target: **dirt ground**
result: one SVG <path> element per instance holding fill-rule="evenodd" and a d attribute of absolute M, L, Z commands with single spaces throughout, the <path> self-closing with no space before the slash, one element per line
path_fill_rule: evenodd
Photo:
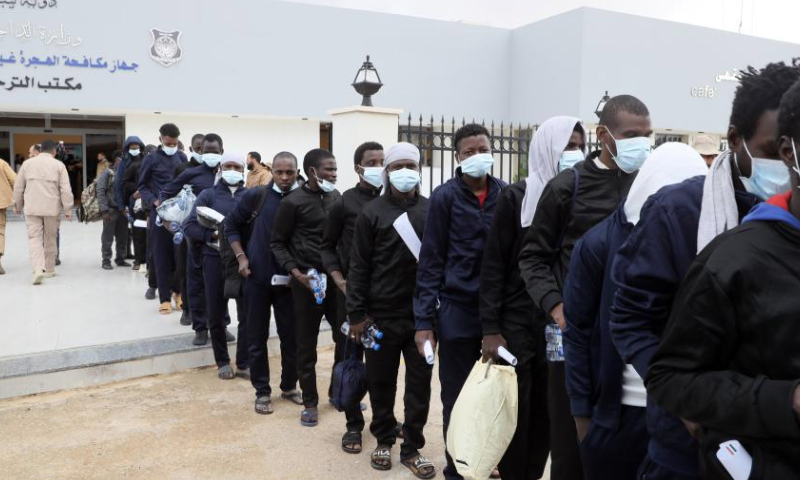
<path fill-rule="evenodd" d="M 253 410 L 254 393 L 249 381 L 239 379 L 228 381 L 217 380 L 215 369 L 209 368 L 127 381 L 108 385 L 0 401 L 0 476 L 3 480 L 32 479 L 160 479 L 241 479 L 413 479 L 413 475 L 399 463 L 399 443 L 393 450 L 393 470 L 380 473 L 369 466 L 369 453 L 377 443 L 367 431 L 364 436 L 365 451 L 357 456 L 341 452 L 340 442 L 344 429 L 344 416 L 326 403 L 320 407 L 320 425 L 314 429 L 299 425 L 300 406 L 278 399 L 274 399 L 275 413 L 269 416 L 257 415 Z M 444 453 L 438 377 L 435 371 L 430 419 L 425 431 L 428 443 L 422 453 L 436 464 L 438 478 L 443 478 Z M 327 391 L 333 350 L 320 350 L 318 385 L 320 393 Z M 276 391 L 279 357 L 271 359 L 272 383 Z M 398 395 L 402 395 L 402 368 Z M 365 416 L 368 423 L 372 412 L 367 410 Z M 402 419 L 402 410 L 397 408 L 398 419 Z"/>

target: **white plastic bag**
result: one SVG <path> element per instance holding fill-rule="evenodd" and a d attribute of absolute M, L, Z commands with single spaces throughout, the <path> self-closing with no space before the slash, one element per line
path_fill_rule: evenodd
<path fill-rule="evenodd" d="M 190 185 L 184 185 L 182 191 L 174 197 L 166 200 L 159 205 L 156 210 L 158 215 L 162 221 L 178 223 L 181 224 L 189 215 L 197 199 L 193 193 Z"/>
<path fill-rule="evenodd" d="M 468 480 L 487 480 L 500 461 L 512 439 L 516 429 L 518 412 L 518 388 L 516 372 L 513 367 L 495 365 L 490 362 L 485 364 L 478 360 L 470 373 L 453 408 L 447 433 L 447 449 L 452 457 L 458 473 Z"/>

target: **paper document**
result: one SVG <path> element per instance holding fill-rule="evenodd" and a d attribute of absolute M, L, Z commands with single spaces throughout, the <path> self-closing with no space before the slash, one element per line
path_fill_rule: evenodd
<path fill-rule="evenodd" d="M 734 480 L 748 480 L 751 473 L 753 461 L 751 456 L 737 440 L 732 440 L 720 444 L 716 455 L 721 464 Z"/>
<path fill-rule="evenodd" d="M 273 275 L 271 282 L 272 286 L 288 286 L 290 282 L 290 277 L 285 275 Z"/>
<path fill-rule="evenodd" d="M 147 228 L 147 222 L 144 220 L 138 219 L 133 222 L 133 226 L 139 228 Z"/>
<path fill-rule="evenodd" d="M 406 212 L 394 221 L 393 226 L 415 258 L 419 262 L 419 258 L 421 246 L 421 242 L 410 221 L 407 213 Z"/>

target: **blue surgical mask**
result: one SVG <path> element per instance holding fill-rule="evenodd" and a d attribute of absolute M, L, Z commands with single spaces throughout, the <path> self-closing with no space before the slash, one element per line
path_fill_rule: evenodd
<path fill-rule="evenodd" d="M 460 163 L 462 173 L 466 174 L 474 178 L 481 178 L 489 172 L 494 164 L 494 159 L 492 155 L 488 153 L 478 153 L 466 159 Z"/>
<path fill-rule="evenodd" d="M 748 148 L 745 140 L 744 143 L 744 148 L 751 160 L 751 173 L 750 178 L 740 177 L 747 191 L 764 201 L 774 196 L 791 190 L 791 181 L 789 170 L 781 160 L 775 160 L 763 158 L 753 157 Z"/>
<path fill-rule="evenodd" d="M 389 173 L 389 180 L 392 186 L 400 192 L 405 193 L 414 189 L 420 182 L 420 176 L 419 172 L 406 168 L 401 168 L 403 169 L 396 170 Z"/>
<path fill-rule="evenodd" d="M 614 141 L 616 145 L 617 154 L 612 156 L 618 167 L 624 172 L 630 174 L 639 170 L 649 156 L 651 151 L 650 142 L 648 137 L 638 137 L 616 140 L 606 127 L 608 133 Z"/>
<path fill-rule="evenodd" d="M 278 185 L 273 182 L 273 190 L 280 194 L 285 194 L 290 192 L 285 192 L 278 187 Z M 296 181 L 291 187 L 289 191 L 292 191 L 298 188 L 299 188 L 299 184 Z"/>
<path fill-rule="evenodd" d="M 191 152 L 191 156 L 196 162 L 201 163 L 202 161 L 202 155 L 197 152 Z"/>
<path fill-rule="evenodd" d="M 318 177 L 315 169 L 313 174 L 321 190 L 325 193 L 329 193 L 335 190 L 335 184 L 327 180 L 323 180 Z"/>
<path fill-rule="evenodd" d="M 230 186 L 234 186 L 244 181 L 244 173 L 234 170 L 225 170 L 221 172 L 221 178 L 226 184 Z"/>
<path fill-rule="evenodd" d="M 213 168 L 217 167 L 220 163 L 222 159 L 222 155 L 214 153 L 207 153 L 202 155 L 202 162 L 209 166 Z"/>
<path fill-rule="evenodd" d="M 570 150 L 568 151 L 562 151 L 559 161 L 559 172 L 569 169 L 575 167 L 573 166 L 586 158 L 582 150 Z"/>
<path fill-rule="evenodd" d="M 134 157 L 137 156 L 141 153 L 140 150 L 141 149 L 129 149 L 129 154 Z"/>
<path fill-rule="evenodd" d="M 169 156 L 171 156 L 178 152 L 178 148 L 177 146 L 171 147 L 167 147 L 169 146 L 162 145 L 162 149 L 165 154 Z"/>
<path fill-rule="evenodd" d="M 362 167 L 364 173 L 359 176 L 371 185 L 376 188 L 380 188 L 383 184 L 383 167 Z"/>

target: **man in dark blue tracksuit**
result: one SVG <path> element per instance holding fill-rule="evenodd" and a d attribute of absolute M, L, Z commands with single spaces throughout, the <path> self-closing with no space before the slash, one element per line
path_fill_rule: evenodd
<path fill-rule="evenodd" d="M 260 414 L 272 414 L 270 376 L 267 345 L 270 321 L 270 308 L 274 309 L 281 354 L 281 385 L 282 397 L 301 404 L 302 398 L 296 388 L 298 377 L 296 359 L 296 343 L 292 297 L 289 285 L 272 285 L 273 276 L 288 276 L 287 272 L 277 262 L 270 247 L 274 219 L 281 200 L 295 189 L 298 169 L 296 157 L 288 152 L 281 152 L 273 159 L 273 182 L 266 186 L 254 188 L 246 192 L 242 199 L 226 218 L 224 224 L 225 235 L 238 261 L 240 274 L 245 277 L 244 294 L 248 310 L 248 342 L 251 382 L 256 392 L 255 411 Z"/>
<path fill-rule="evenodd" d="M 218 183 L 211 188 L 200 193 L 190 215 L 184 223 L 185 234 L 194 244 L 202 249 L 202 269 L 208 326 L 211 336 L 213 350 L 219 378 L 228 380 L 234 377 L 228 353 L 224 314 L 227 310 L 228 301 L 224 293 L 225 278 L 223 276 L 219 250 L 208 245 L 219 240 L 219 234 L 216 230 L 204 227 L 197 222 L 197 207 L 208 207 L 225 216 L 232 211 L 245 193 L 244 182 L 245 159 L 242 154 L 231 153 L 222 158 L 221 177 Z M 248 322 L 244 297 L 241 295 L 236 298 L 239 340 L 237 345 L 236 364 L 239 374 L 247 378 L 249 374 L 246 327 Z M 206 142 L 214 134 L 205 135 Z M 204 156 L 209 152 L 204 148 Z M 194 168 L 204 168 L 205 165 Z"/>
<path fill-rule="evenodd" d="M 453 406 L 472 368 L 481 355 L 482 329 L 479 314 L 480 271 L 486 237 L 491 225 L 497 200 L 506 183 L 488 174 L 493 162 L 488 130 L 479 125 L 469 124 L 456 131 L 454 138 L 456 157 L 460 164 L 455 177 L 434 190 L 428 203 L 428 212 L 417 273 L 417 287 L 414 298 L 415 339 L 421 355 L 425 341 L 430 341 L 433 346 L 439 343 L 439 372 L 445 436 Z M 447 479 L 460 479 L 449 453 L 444 474 Z"/>
<path fill-rule="evenodd" d="M 698 252 L 698 234 L 705 187 L 703 178 L 694 178 L 677 185 L 664 188 L 649 199 L 642 210 L 641 219 L 619 251 L 612 266 L 612 279 L 619 287 L 612 305 L 610 322 L 612 339 L 624 362 L 632 365 L 645 381 L 651 359 L 659 344 L 680 284 Z M 751 154 L 757 158 L 777 158 L 777 110 L 782 95 L 800 75 L 800 70 L 781 63 L 744 75 L 734 99 L 728 137 L 731 150 L 723 153 L 713 164 L 709 176 L 715 175 L 715 164 L 720 168 L 728 161 L 735 198 L 728 199 L 738 211 L 739 222 L 759 200 L 747 191 L 741 178 L 755 178 Z M 640 470 L 640 478 L 657 479 L 702 479 L 698 458 L 698 445 L 680 419 L 666 412 L 648 398 L 647 421 L 650 438 L 647 456 Z M 713 202 L 722 210 L 719 199 Z"/>
<path fill-rule="evenodd" d="M 151 214 L 148 228 L 151 234 L 160 305 L 159 312 L 163 314 L 169 314 L 172 310 L 170 302 L 172 292 L 178 293 L 179 289 L 174 283 L 173 275 L 175 266 L 174 251 L 172 236 L 166 229 L 155 225 L 156 208 L 160 203 L 159 196 L 162 188 L 173 179 L 175 170 L 180 163 L 187 161 L 186 156 L 177 149 L 180 132 L 176 125 L 167 123 L 160 128 L 160 140 L 162 145 L 152 152 L 144 159 L 141 169 L 138 189 L 144 204 L 151 209 Z"/>
<path fill-rule="evenodd" d="M 203 153 L 200 164 L 184 170 L 163 188 L 159 197 L 162 202 L 179 194 L 184 185 L 191 185 L 194 196 L 199 196 L 201 192 L 214 186 L 217 168 L 221 160 L 223 149 L 223 141 L 218 135 L 211 133 L 203 137 Z M 186 260 L 186 271 L 181 273 L 186 275 L 188 303 L 191 314 L 192 327 L 195 332 L 194 345 L 205 345 L 207 341 L 208 331 L 202 264 L 202 242 L 190 241 L 187 236 L 188 246 Z"/>

